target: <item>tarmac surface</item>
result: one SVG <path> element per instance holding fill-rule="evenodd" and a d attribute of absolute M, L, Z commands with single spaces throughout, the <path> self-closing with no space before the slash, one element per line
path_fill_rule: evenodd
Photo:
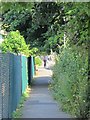
<path fill-rule="evenodd" d="M 22 115 L 23 113 L 22 118 L 70 118 L 70 115 L 67 114 L 61 110 L 60 111 L 60 107 L 59 107 L 57 102 L 53 99 L 51 92 L 48 88 L 49 83 L 52 79 L 51 80 L 52 72 L 49 68 L 44 69 L 46 68 L 43 68 L 43 66 L 39 68 L 38 71 L 37 75 L 33 81 L 32 89 L 30 95 L 30 97 L 26 100 L 28 101 L 25 101 L 22 113 Z"/>

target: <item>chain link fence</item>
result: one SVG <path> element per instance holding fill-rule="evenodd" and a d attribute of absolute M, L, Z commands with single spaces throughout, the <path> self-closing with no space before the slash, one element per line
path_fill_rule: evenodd
<path fill-rule="evenodd" d="M 0 53 L 0 119 L 5 118 L 10 118 L 12 117 L 12 113 L 17 107 L 20 101 L 21 96 L 25 91 L 27 87 L 28 83 L 28 62 L 26 57 L 25 56 L 17 55 L 19 56 L 10 53 L 4 54 Z M 30 68 L 32 72 L 34 71 L 32 70 L 34 69 Z M 34 64 L 33 65 L 34 67 Z"/>

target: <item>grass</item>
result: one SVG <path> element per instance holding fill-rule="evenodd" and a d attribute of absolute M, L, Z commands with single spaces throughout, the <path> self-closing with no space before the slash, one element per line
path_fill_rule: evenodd
<path fill-rule="evenodd" d="M 22 94 L 20 102 L 16 110 L 16 112 L 15 110 L 12 114 L 12 118 L 21 118 L 22 114 L 22 109 L 24 105 L 25 100 L 26 101 L 30 94 L 30 89 L 31 91 L 30 87 L 27 87 L 26 91 Z"/>

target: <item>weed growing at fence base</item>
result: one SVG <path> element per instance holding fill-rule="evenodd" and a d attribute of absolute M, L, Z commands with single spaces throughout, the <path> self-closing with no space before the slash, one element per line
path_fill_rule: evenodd
<path fill-rule="evenodd" d="M 30 87 L 27 87 L 26 91 L 23 93 L 19 104 L 16 110 L 16 112 L 15 110 L 12 114 L 12 118 L 21 118 L 22 114 L 22 109 L 24 105 L 23 106 L 24 102 L 24 100 L 25 102 L 30 95 L 30 89 L 31 91 Z"/>

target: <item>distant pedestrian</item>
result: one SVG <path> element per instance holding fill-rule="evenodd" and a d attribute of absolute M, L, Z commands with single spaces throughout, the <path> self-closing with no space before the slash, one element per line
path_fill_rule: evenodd
<path fill-rule="evenodd" d="M 48 56 L 44 56 L 44 60 L 43 58 L 44 63 L 44 67 L 46 67 L 47 57 Z"/>

